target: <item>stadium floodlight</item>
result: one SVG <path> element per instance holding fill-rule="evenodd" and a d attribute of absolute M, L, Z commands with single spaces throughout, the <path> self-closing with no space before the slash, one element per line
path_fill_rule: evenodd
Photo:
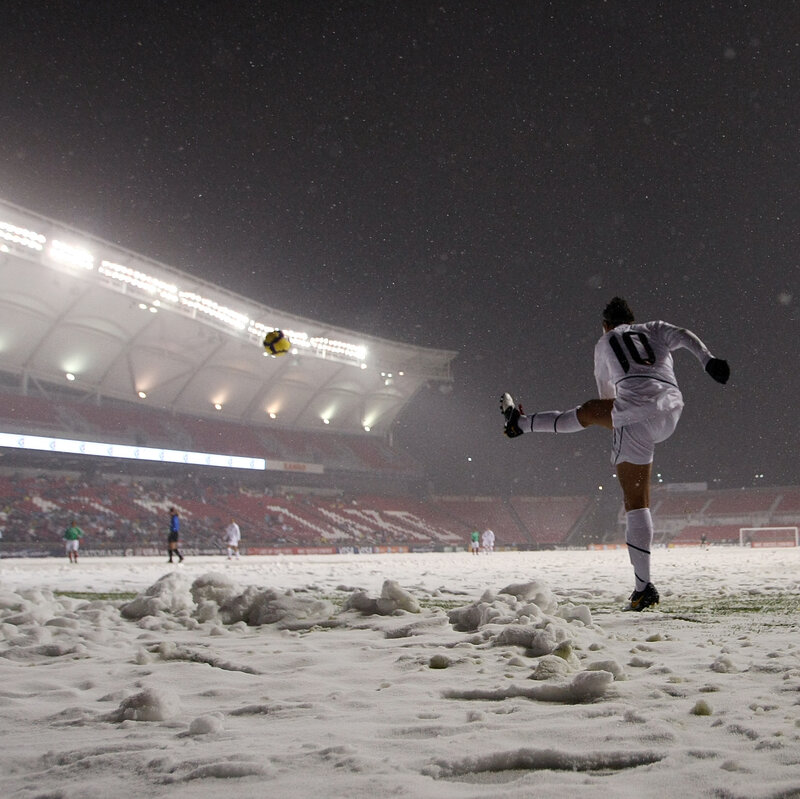
<path fill-rule="evenodd" d="M 113 280 L 142 290 L 153 295 L 157 295 L 163 299 L 173 302 L 178 302 L 178 289 L 175 285 L 151 276 L 127 266 L 103 260 L 98 268 L 99 273 Z"/>
<path fill-rule="evenodd" d="M 266 462 L 264 458 L 143 447 L 105 442 L 93 442 L 36 436 L 29 436 L 24 434 L 0 432 L 0 447 L 24 450 L 44 451 L 54 453 L 107 457 L 132 460 L 255 470 L 266 470 Z"/>
<path fill-rule="evenodd" d="M 183 290 L 174 285 L 127 266 L 109 261 L 103 260 L 98 268 L 99 273 L 113 280 L 158 296 L 163 299 L 179 304 L 197 314 L 203 314 L 232 327 L 237 330 L 246 330 L 261 342 L 268 331 L 281 327 L 275 324 L 268 324 L 250 319 L 247 315 L 234 310 L 196 292 Z M 334 356 L 359 362 L 364 369 L 367 351 L 365 346 L 326 337 L 311 337 L 307 332 L 282 328 L 295 349 L 310 351 L 321 357 Z"/>
<path fill-rule="evenodd" d="M 69 266 L 74 266 L 89 270 L 94 270 L 94 256 L 86 249 L 82 247 L 70 244 L 55 239 L 51 241 L 49 253 L 50 257 L 57 262 Z"/>
<path fill-rule="evenodd" d="M 261 343 L 268 331 L 281 328 L 292 342 L 292 349 L 319 357 L 350 361 L 366 370 L 367 349 L 364 345 L 325 336 L 312 336 L 307 331 L 291 330 L 284 326 L 256 321 L 241 313 L 195 291 L 181 290 L 178 286 L 135 268 L 106 259 L 100 259 L 97 274 L 122 287 L 123 292 L 130 287 L 153 297 L 182 306 L 194 315 L 202 314 L 237 330 L 245 330 Z M 49 239 L 48 257 L 54 262 L 91 271 L 95 269 L 95 256 L 85 247 L 58 239 Z M 43 251 L 48 243 L 48 237 L 33 230 L 0 220 L 0 249 L 10 252 L 10 246 L 18 245 L 33 250 Z M 153 302 L 146 310 L 156 314 L 158 302 Z"/>
<path fill-rule="evenodd" d="M 46 240 L 45 236 L 34 231 L 6 222 L 0 221 L 0 238 L 12 244 L 19 245 L 26 248 L 37 251 L 42 251 L 44 247 Z"/>
<path fill-rule="evenodd" d="M 310 342 L 311 346 L 316 352 L 324 357 L 327 354 L 345 357 L 358 361 L 364 361 L 366 358 L 366 348 L 362 345 L 357 345 L 324 337 L 311 337 Z"/>
<path fill-rule="evenodd" d="M 179 303 L 185 306 L 223 322 L 239 330 L 245 330 L 248 326 L 249 320 L 247 316 L 219 304 L 215 301 L 192 292 L 184 291 L 178 291 Z"/>

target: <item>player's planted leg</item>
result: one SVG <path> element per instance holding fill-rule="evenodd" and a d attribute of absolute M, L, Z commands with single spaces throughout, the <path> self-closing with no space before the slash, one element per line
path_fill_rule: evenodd
<path fill-rule="evenodd" d="M 630 561 L 634 571 L 635 585 L 635 591 L 642 591 L 650 581 L 650 564 L 653 529 L 652 519 L 649 508 L 632 509 L 626 513 L 626 541 Z"/>
<path fill-rule="evenodd" d="M 652 585 L 650 569 L 651 553 L 654 528 L 650 508 L 650 479 L 652 463 L 637 464 L 624 461 L 617 464 L 617 475 L 622 489 L 626 514 L 626 541 L 630 561 L 634 571 L 635 589 L 630 598 L 629 610 L 640 611 L 660 602 L 659 591 Z"/>
<path fill-rule="evenodd" d="M 660 599 L 658 591 L 653 584 L 648 582 L 643 589 L 634 591 L 629 598 L 630 602 L 628 609 L 633 611 L 640 612 L 646 608 L 659 603 Z"/>

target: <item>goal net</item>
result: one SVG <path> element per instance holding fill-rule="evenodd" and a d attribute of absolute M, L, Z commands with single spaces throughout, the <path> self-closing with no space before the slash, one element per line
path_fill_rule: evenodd
<path fill-rule="evenodd" d="M 788 547 L 800 545 L 798 538 L 798 526 L 785 526 L 783 527 L 746 527 L 740 528 L 740 546 L 761 547 Z"/>

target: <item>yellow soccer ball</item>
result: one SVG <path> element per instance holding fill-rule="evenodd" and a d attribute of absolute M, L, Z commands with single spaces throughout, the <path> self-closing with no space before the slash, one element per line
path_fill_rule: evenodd
<path fill-rule="evenodd" d="M 291 347 L 291 342 L 282 330 L 274 330 L 267 333 L 264 339 L 263 344 L 266 352 L 271 355 L 276 356 L 284 355 L 290 351 Z"/>

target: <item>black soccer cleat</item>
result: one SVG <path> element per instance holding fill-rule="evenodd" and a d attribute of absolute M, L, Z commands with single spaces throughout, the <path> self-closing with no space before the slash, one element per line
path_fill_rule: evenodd
<path fill-rule="evenodd" d="M 647 583 L 644 589 L 640 591 L 634 591 L 630 597 L 630 603 L 628 610 L 639 612 L 650 606 L 659 604 L 660 598 L 658 591 L 652 583 Z"/>
<path fill-rule="evenodd" d="M 510 438 L 517 437 L 523 433 L 522 429 L 517 425 L 522 414 L 521 409 L 517 407 L 513 399 L 509 393 L 506 392 L 501 395 L 500 409 L 506 420 L 504 427 L 504 434 Z"/>

